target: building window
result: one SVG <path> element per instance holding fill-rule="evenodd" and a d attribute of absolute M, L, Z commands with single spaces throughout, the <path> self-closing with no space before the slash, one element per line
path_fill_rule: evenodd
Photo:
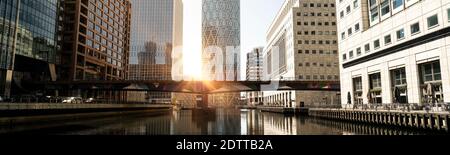
<path fill-rule="evenodd" d="M 430 29 L 435 27 L 439 25 L 438 18 L 438 16 L 437 15 L 433 15 L 433 16 L 427 18 L 428 28 Z"/>
<path fill-rule="evenodd" d="M 414 35 L 420 33 L 420 27 L 419 23 L 414 23 L 416 24 L 412 24 L 411 27 L 411 34 Z"/>
<path fill-rule="evenodd" d="M 359 4 L 358 6 L 358 0 L 354 0 L 353 3 L 355 9 L 358 8 Z"/>
<path fill-rule="evenodd" d="M 346 54 L 343 54 L 342 57 L 343 57 L 343 61 L 346 61 L 347 59 L 347 58 Z"/>
<path fill-rule="evenodd" d="M 365 50 L 366 53 L 370 52 L 370 44 L 367 44 L 364 46 Z"/>
<path fill-rule="evenodd" d="M 348 30 L 348 34 L 349 36 L 352 35 L 352 28 L 349 28 Z"/>
<path fill-rule="evenodd" d="M 376 49 L 380 48 L 380 41 L 379 40 L 375 40 L 374 43 L 374 49 Z"/>
<path fill-rule="evenodd" d="M 345 38 L 345 32 L 341 33 L 341 39 L 344 40 Z"/>
<path fill-rule="evenodd" d="M 420 64 L 419 67 L 421 70 L 420 74 L 421 74 L 422 103 L 441 103 L 444 101 L 444 97 L 443 93 L 441 72 L 440 63 L 439 61 L 436 61 L 427 63 L 423 64 Z"/>
<path fill-rule="evenodd" d="M 439 61 L 434 62 L 421 65 L 422 76 L 422 80 L 424 83 L 429 82 L 437 81 L 441 81 L 441 71 Z"/>
<path fill-rule="evenodd" d="M 341 20 L 344 16 L 344 11 L 341 11 L 340 14 L 340 15 Z"/>
<path fill-rule="evenodd" d="M 373 22 L 379 18 L 378 15 L 379 17 L 378 8 L 379 7 L 374 7 L 376 8 L 371 9 L 370 13 L 371 11 L 371 21 Z"/>
<path fill-rule="evenodd" d="M 404 0 L 393 0 L 393 9 L 396 9 L 402 6 L 403 6 L 404 2 Z"/>
<path fill-rule="evenodd" d="M 384 0 L 381 4 L 381 15 L 383 16 L 389 13 L 390 13 L 390 7 L 389 0 Z"/>
<path fill-rule="evenodd" d="M 405 68 L 399 68 L 401 69 L 397 69 L 390 71 L 391 75 L 392 86 L 392 90 L 391 90 L 393 95 L 392 98 L 393 103 L 408 103 L 407 90 L 407 86 L 406 73 Z"/>
<path fill-rule="evenodd" d="M 385 45 L 388 45 L 392 43 L 391 36 L 392 35 L 388 35 L 384 37 Z"/>
<path fill-rule="evenodd" d="M 450 9 L 447 9 L 447 16 L 449 23 L 450 21 Z"/>
<path fill-rule="evenodd" d="M 377 73 L 369 75 L 370 89 L 369 93 L 370 103 L 381 104 L 382 102 L 382 90 L 381 75 L 380 73 Z"/>
<path fill-rule="evenodd" d="M 398 86 L 407 85 L 407 81 L 406 76 L 405 68 L 400 68 L 402 69 L 398 69 L 391 71 L 392 75 L 392 81 L 394 86 Z"/>
<path fill-rule="evenodd" d="M 375 4 L 376 6 L 377 0 L 371 0 L 369 1 L 370 7 L 373 7 Z"/>
<path fill-rule="evenodd" d="M 353 51 L 350 51 L 349 53 L 349 57 L 351 60 L 354 56 L 354 55 Z"/>
<path fill-rule="evenodd" d="M 360 30 L 360 26 L 358 22 L 355 26 L 355 32 L 358 32 Z"/>
<path fill-rule="evenodd" d="M 346 11 L 347 15 L 348 14 L 351 12 L 351 7 L 349 6 L 347 6 Z"/>
<path fill-rule="evenodd" d="M 360 77 L 356 77 L 358 78 L 353 78 L 353 79 L 354 101 L 355 104 L 363 104 L 363 95 L 362 78 Z"/>
<path fill-rule="evenodd" d="M 361 54 L 361 48 L 357 48 L 356 51 L 357 56 L 360 56 Z"/>
<path fill-rule="evenodd" d="M 396 32 L 397 38 L 397 40 L 401 40 L 405 38 L 405 36 L 404 29 L 401 29 Z"/>

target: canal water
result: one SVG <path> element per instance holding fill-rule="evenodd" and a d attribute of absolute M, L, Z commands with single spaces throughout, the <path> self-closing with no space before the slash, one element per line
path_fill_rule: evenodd
<path fill-rule="evenodd" d="M 438 134 L 421 131 L 368 125 L 340 122 L 311 118 L 303 116 L 286 116 L 281 114 L 261 112 L 257 110 L 223 109 L 217 109 L 215 112 L 205 113 L 189 110 L 178 110 L 162 112 L 157 114 L 147 112 L 128 114 L 123 114 L 105 117 L 78 118 L 56 121 L 49 121 L 34 123 L 15 123 L 15 121 L 6 122 L 4 117 L 0 129 L 0 134 L 23 134 L 68 135 L 407 135 Z"/>

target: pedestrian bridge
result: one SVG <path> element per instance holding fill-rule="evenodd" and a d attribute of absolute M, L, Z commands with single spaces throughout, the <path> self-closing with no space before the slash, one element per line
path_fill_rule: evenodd
<path fill-rule="evenodd" d="M 231 93 L 240 92 L 263 91 L 336 91 L 336 92 L 340 91 L 340 82 L 336 81 L 257 81 L 184 81 L 162 80 L 130 80 L 110 81 L 100 80 L 96 81 L 91 80 L 87 81 L 65 81 L 33 83 L 37 88 L 48 90 L 93 90 L 124 91 L 136 91 L 159 92 L 174 92 L 181 93 L 204 94 L 210 94 Z"/>

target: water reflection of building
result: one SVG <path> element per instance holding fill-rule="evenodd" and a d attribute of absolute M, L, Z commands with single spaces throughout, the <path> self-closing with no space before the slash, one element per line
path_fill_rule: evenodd
<path fill-rule="evenodd" d="M 197 135 L 202 134 L 202 130 L 201 126 L 198 125 L 192 117 L 193 117 L 193 111 L 188 110 L 184 110 L 182 111 L 178 111 L 173 113 L 173 115 L 171 125 L 171 134 L 180 135 Z M 198 122 L 201 123 L 207 123 L 205 122 Z"/>
<path fill-rule="evenodd" d="M 245 111 L 241 111 L 241 135 L 264 135 L 264 115 L 261 113 L 257 111 L 253 110 L 249 110 Z"/>
<path fill-rule="evenodd" d="M 360 0 L 358 1 L 345 1 L 337 4 L 339 31 L 339 51 L 341 64 L 341 93 L 350 95 L 342 95 L 343 104 L 392 103 L 437 103 L 450 102 L 450 74 L 448 70 L 450 56 L 448 50 L 450 46 L 447 35 L 439 35 L 450 29 L 450 1 L 394 0 L 388 1 Z M 428 11 L 421 11 L 426 7 Z M 410 15 L 414 12 L 414 16 Z"/>
<path fill-rule="evenodd" d="M 0 2 L 0 34 L 1 39 L 0 42 L 1 49 L 0 56 L 0 86 L 1 96 L 5 96 L 29 94 L 35 94 L 31 88 L 27 85 L 26 81 L 45 81 L 56 80 L 55 68 L 57 45 L 56 33 L 57 9 L 60 1 L 44 1 L 22 0 L 9 0 Z"/>
<path fill-rule="evenodd" d="M 270 113 L 265 113 L 264 120 L 264 134 L 267 135 L 297 135 L 297 122 L 295 117 L 285 117 L 282 115 Z"/>

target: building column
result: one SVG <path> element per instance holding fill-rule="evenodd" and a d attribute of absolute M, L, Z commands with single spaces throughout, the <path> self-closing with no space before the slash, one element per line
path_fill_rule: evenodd
<path fill-rule="evenodd" d="M 382 88 L 382 102 L 385 103 L 393 103 L 392 97 L 391 80 L 389 70 L 389 66 L 387 62 L 385 62 L 381 64 L 381 76 L 382 84 L 381 82 Z"/>
<path fill-rule="evenodd" d="M 441 67 L 442 82 L 444 97 L 444 102 L 448 103 L 449 101 L 450 103 L 450 60 L 450 56 L 449 51 L 450 53 L 450 48 L 449 46 L 445 46 L 441 51 L 441 63 L 440 61 Z"/>
<path fill-rule="evenodd" d="M 420 73 L 419 75 L 420 70 L 416 62 L 416 58 L 415 55 L 411 55 L 405 58 L 407 63 L 405 67 L 407 80 L 408 86 L 407 91 L 408 89 L 408 102 L 411 103 L 421 103 L 420 82 L 420 78 L 419 80 Z"/>
<path fill-rule="evenodd" d="M 362 83 L 363 95 L 362 93 L 363 97 L 363 102 L 364 104 L 368 104 L 369 103 L 369 99 L 367 97 L 370 92 L 369 93 L 370 85 L 370 81 L 368 73 L 368 69 L 366 66 L 364 71 L 363 69 L 361 76 Z M 342 96 L 346 96 L 346 94 L 342 94 Z M 352 91 L 353 89 L 353 88 L 352 86 Z M 353 86 L 353 84 L 351 85 Z M 353 79 L 352 80 L 353 82 Z M 353 95 L 353 92 L 352 93 Z"/>

